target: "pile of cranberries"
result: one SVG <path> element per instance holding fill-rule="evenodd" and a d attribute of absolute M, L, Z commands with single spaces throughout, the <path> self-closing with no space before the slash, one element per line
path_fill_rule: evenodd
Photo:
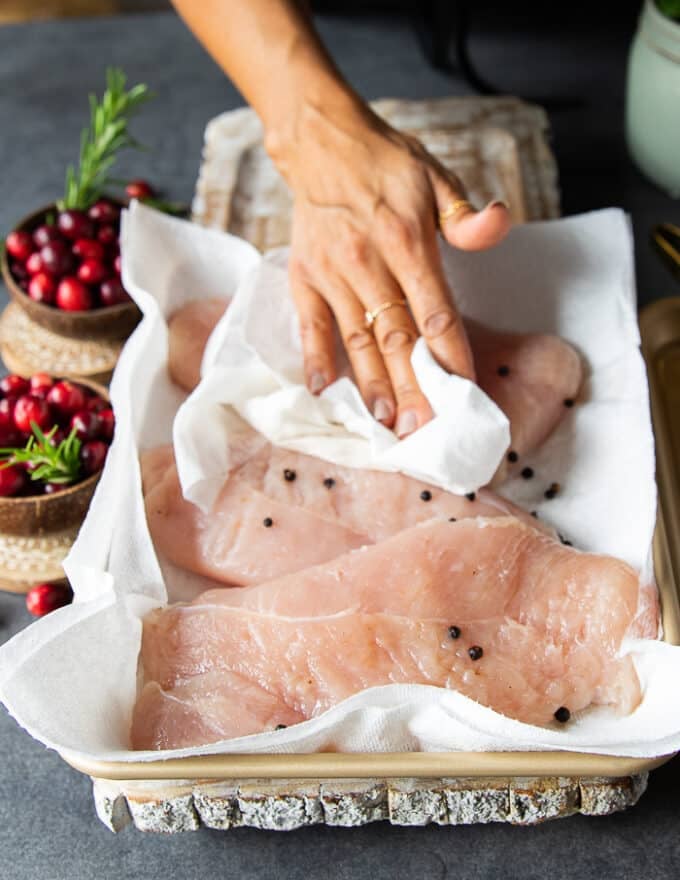
<path fill-rule="evenodd" d="M 131 300 L 120 280 L 121 263 L 119 243 L 120 208 L 113 202 L 103 197 L 90 207 L 88 211 L 66 210 L 57 213 L 53 224 L 44 222 L 32 230 L 16 230 L 8 235 L 5 243 L 11 274 L 23 291 L 34 301 L 68 311 L 83 311 L 120 304 Z"/>
<path fill-rule="evenodd" d="M 51 443 L 56 447 L 75 429 L 76 435 L 81 441 L 79 470 L 75 483 L 99 471 L 103 467 L 113 435 L 115 423 L 113 411 L 106 400 L 87 387 L 67 379 L 55 379 L 45 373 L 36 373 L 29 379 L 11 374 L 0 379 L 0 448 L 23 448 L 32 434 L 32 422 L 46 434 L 56 427 Z M 30 465 L 22 462 L 0 468 L 0 496 L 7 497 L 54 494 L 72 485 L 30 479 Z"/>

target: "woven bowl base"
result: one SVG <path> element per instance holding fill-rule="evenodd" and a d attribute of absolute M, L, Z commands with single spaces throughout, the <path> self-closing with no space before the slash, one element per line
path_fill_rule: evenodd
<path fill-rule="evenodd" d="M 17 536 L 0 533 L 0 590 L 17 593 L 26 593 L 35 584 L 45 582 L 62 580 L 66 577 L 62 564 L 76 538 L 79 526 L 39 537 L 25 536 Z"/>
<path fill-rule="evenodd" d="M 0 354 L 8 369 L 21 375 L 27 376 L 44 371 L 56 375 L 82 376 L 104 384 L 108 383 L 125 340 L 102 339 L 85 341 L 57 335 L 33 322 L 23 310 L 14 303 L 9 303 L 0 316 Z"/>

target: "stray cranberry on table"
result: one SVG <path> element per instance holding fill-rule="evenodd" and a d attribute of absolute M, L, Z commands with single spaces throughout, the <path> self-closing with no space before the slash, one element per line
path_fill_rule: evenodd
<path fill-rule="evenodd" d="M 31 588 L 26 595 L 26 605 L 29 612 L 35 616 L 43 616 L 48 613 L 71 603 L 73 596 L 70 586 L 62 583 L 42 583 Z"/>
<path fill-rule="evenodd" d="M 140 200 L 152 198 L 155 196 L 155 191 L 148 181 L 139 179 L 139 180 L 130 181 L 125 188 L 126 193 L 130 199 L 140 199 Z"/>

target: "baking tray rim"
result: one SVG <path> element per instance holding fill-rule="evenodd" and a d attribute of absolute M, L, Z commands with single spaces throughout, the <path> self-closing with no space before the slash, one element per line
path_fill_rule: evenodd
<path fill-rule="evenodd" d="M 117 780 L 298 779 L 425 778 L 553 777 L 560 776 L 595 777 L 621 777 L 641 774 L 661 766 L 675 756 L 676 752 L 652 758 L 627 757 L 572 751 L 439 752 L 268 754 L 225 754 L 126 762 L 90 759 L 64 751 L 58 753 L 73 768 L 94 778 Z M 653 367 L 654 358 L 666 340 L 660 326 L 670 316 L 676 316 L 680 340 L 680 296 L 656 301 L 642 311 L 640 321 L 643 354 L 647 365 L 656 447 L 658 480 L 670 479 L 672 455 L 671 442 L 665 425 L 658 378 Z M 665 638 L 677 644 L 680 633 L 680 560 L 668 539 L 666 520 L 670 513 L 666 504 L 680 502 L 668 493 L 660 492 L 661 499 L 654 540 L 654 565 L 660 595 Z"/>

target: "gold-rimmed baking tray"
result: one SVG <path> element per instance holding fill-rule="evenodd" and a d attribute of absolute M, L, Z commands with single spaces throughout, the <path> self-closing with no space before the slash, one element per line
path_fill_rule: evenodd
<path fill-rule="evenodd" d="M 673 755 L 642 759 L 573 752 L 551 751 L 547 752 L 342 753 L 235 755 L 215 755 L 178 759 L 159 759 L 148 762 L 120 762 L 88 760 L 62 752 L 63 759 L 76 769 L 95 778 L 110 780 L 164 780 L 328 779 L 407 778 L 416 779 L 516 777 L 623 777 L 640 775 L 667 762 Z M 665 641 L 680 645 L 680 599 L 678 593 L 680 582 L 680 297 L 658 301 L 643 311 L 640 318 L 643 353 L 647 364 L 657 452 L 657 479 L 660 492 L 659 514 L 654 542 L 655 571 L 660 592 Z"/>

